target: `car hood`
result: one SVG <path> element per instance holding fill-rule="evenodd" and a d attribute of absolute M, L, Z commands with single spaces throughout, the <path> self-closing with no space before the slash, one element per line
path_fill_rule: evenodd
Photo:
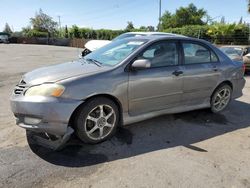
<path fill-rule="evenodd" d="M 27 73 L 23 76 L 22 81 L 30 85 L 36 85 L 48 82 L 55 82 L 69 78 L 79 76 L 89 75 L 100 72 L 104 71 L 108 68 L 104 66 L 100 67 L 95 64 L 85 62 L 82 60 L 77 60 L 79 61 L 74 61 L 66 63 L 50 66 L 37 69 L 33 71 Z"/>

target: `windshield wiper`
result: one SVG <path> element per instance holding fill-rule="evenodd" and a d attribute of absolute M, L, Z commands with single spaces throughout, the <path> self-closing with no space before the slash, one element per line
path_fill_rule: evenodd
<path fill-rule="evenodd" d="M 103 66 L 101 65 L 103 64 L 98 61 L 94 59 L 88 58 L 89 59 L 85 59 L 85 60 L 93 63 L 100 67 Z"/>

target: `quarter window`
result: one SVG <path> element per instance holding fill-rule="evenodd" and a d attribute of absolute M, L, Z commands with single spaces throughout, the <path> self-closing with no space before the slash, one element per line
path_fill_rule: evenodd
<path fill-rule="evenodd" d="M 185 64 L 194 64 L 203 63 L 214 62 L 218 62 L 218 59 L 214 52 L 213 52 L 207 48 L 201 45 L 192 43 L 183 43 L 183 47 L 184 53 Z"/>
<path fill-rule="evenodd" d="M 178 52 L 177 47 L 175 42 L 160 42 L 155 44 L 154 44 L 147 49 L 140 55 L 139 55 L 138 59 L 147 59 L 151 61 L 151 67 L 161 67 L 165 66 L 178 65 Z"/>

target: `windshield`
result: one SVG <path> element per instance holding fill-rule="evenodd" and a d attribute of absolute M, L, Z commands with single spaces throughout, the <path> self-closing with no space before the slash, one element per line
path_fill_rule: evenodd
<path fill-rule="evenodd" d="M 138 39 L 139 40 L 133 39 L 123 39 L 125 40 L 120 40 L 112 42 L 109 44 L 91 53 L 84 57 L 85 60 L 91 60 L 99 63 L 102 65 L 113 66 L 118 64 L 124 60 L 127 57 L 134 51 L 139 47 L 144 44 L 148 40 Z"/>
<path fill-rule="evenodd" d="M 239 47 L 221 47 L 220 49 L 225 53 L 230 56 L 241 56 L 243 52 L 243 49 Z"/>

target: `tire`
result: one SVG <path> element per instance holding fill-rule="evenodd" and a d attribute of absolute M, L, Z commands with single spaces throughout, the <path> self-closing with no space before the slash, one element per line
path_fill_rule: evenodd
<path fill-rule="evenodd" d="M 232 93 L 232 89 L 228 84 L 224 84 L 220 86 L 219 86 L 214 92 L 211 98 L 211 111 L 214 113 L 219 113 L 223 111 L 227 107 L 231 100 Z"/>
<path fill-rule="evenodd" d="M 75 127 L 77 136 L 85 143 L 92 144 L 96 144 L 104 141 L 110 138 L 114 135 L 119 122 L 119 111 L 117 105 L 111 100 L 107 98 L 103 97 L 99 97 L 91 99 L 84 104 L 77 114 L 75 120 Z"/>

